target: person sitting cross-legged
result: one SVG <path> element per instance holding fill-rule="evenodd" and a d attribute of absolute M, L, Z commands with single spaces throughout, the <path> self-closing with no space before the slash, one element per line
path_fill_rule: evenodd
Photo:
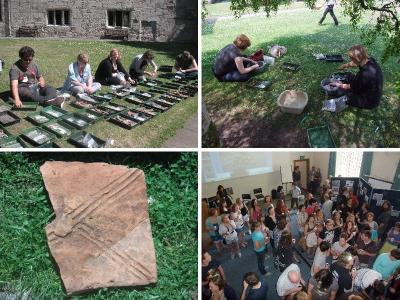
<path fill-rule="evenodd" d="M 35 51 L 31 47 L 25 46 L 19 50 L 19 55 L 20 59 L 12 65 L 9 75 L 10 81 L 12 98 L 14 99 L 16 107 L 22 107 L 24 101 L 33 101 L 38 102 L 42 105 L 54 105 L 62 107 L 64 103 L 64 98 L 60 96 L 57 97 L 57 93 L 56 89 L 46 84 L 44 78 L 39 70 L 38 66 L 33 61 Z"/>
<path fill-rule="evenodd" d="M 77 56 L 77 61 L 69 65 L 67 77 L 63 87 L 63 91 L 70 91 L 75 95 L 79 95 L 85 93 L 89 95 L 94 93 L 101 88 L 101 84 L 97 82 L 93 82 L 93 78 L 91 72 L 91 68 L 89 64 L 89 57 L 86 53 L 82 53 Z"/>
<path fill-rule="evenodd" d="M 226 82 L 241 82 L 249 80 L 252 72 L 256 70 L 260 65 L 256 62 L 243 56 L 241 52 L 245 51 L 251 44 L 250 40 L 245 34 L 240 34 L 234 41 L 233 43 L 226 46 L 218 53 L 213 66 L 212 70 L 215 76 L 219 81 Z"/>

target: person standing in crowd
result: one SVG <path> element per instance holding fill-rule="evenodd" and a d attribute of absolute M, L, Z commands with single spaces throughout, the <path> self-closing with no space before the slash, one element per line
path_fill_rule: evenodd
<path fill-rule="evenodd" d="M 261 220 L 261 217 L 262 213 L 261 208 L 258 203 L 257 199 L 252 199 L 251 202 L 250 215 L 250 219 L 251 223 L 254 223 Z"/>
<path fill-rule="evenodd" d="M 391 216 L 391 205 L 389 201 L 385 200 L 382 205 L 382 210 L 378 217 L 377 216 L 378 230 L 378 236 L 381 241 L 382 241 L 386 238 L 386 234 Z"/>
<path fill-rule="evenodd" d="M 202 249 L 202 262 L 201 260 L 202 266 L 202 299 L 210 299 L 211 297 L 211 292 L 209 288 L 209 281 L 208 277 L 210 270 L 214 270 L 218 271 L 221 276 L 221 278 L 225 280 L 225 274 L 220 261 L 216 259 L 212 258 L 212 256 L 204 249 Z"/>
<path fill-rule="evenodd" d="M 221 235 L 219 233 L 219 226 L 221 222 L 221 218 L 218 214 L 218 210 L 212 207 L 209 211 L 209 215 L 205 222 L 205 227 L 208 232 L 208 234 L 210 238 L 216 247 L 218 255 L 219 254 L 221 254 L 221 251 L 223 247 L 223 239 Z"/>
<path fill-rule="evenodd" d="M 221 185 L 220 184 L 217 188 L 216 199 L 217 197 L 217 202 L 219 203 L 223 200 L 225 200 L 227 203 L 228 210 L 232 205 L 232 202 L 230 198 L 227 193 L 226 189 Z"/>
<path fill-rule="evenodd" d="M 327 14 L 330 13 L 331 16 L 334 21 L 334 23 L 337 27 L 339 23 L 334 13 L 334 7 L 336 4 L 336 0 L 326 0 L 324 5 L 321 6 L 317 9 L 321 9 L 325 4 L 325 10 L 322 17 L 319 22 L 319 23 L 317 24 L 322 25 L 323 21 L 324 21 Z"/>
<path fill-rule="evenodd" d="M 300 208 L 299 207 L 299 198 L 301 194 L 301 189 L 295 184 L 297 183 L 293 183 L 292 186 L 292 190 L 291 207 L 291 211 L 294 207 L 294 202 L 296 205 L 296 209 Z"/>
<path fill-rule="evenodd" d="M 377 253 L 377 246 L 375 242 L 371 240 L 371 231 L 367 230 L 363 230 L 360 235 L 359 239 L 357 241 L 357 251 L 359 259 L 360 265 L 362 267 L 368 268 L 371 264 L 373 260 Z"/>
<path fill-rule="evenodd" d="M 343 252 L 338 258 L 337 262 L 331 265 L 330 269 L 334 277 L 338 281 L 338 286 L 337 297 L 338 297 L 345 293 L 349 292 L 353 290 L 353 282 L 356 275 L 356 270 L 352 270 L 353 264 L 353 258 L 351 254 L 347 252 Z"/>
<path fill-rule="evenodd" d="M 275 251 L 278 248 L 283 231 L 287 229 L 287 222 L 285 217 L 278 217 L 275 229 L 273 231 L 273 236 Z"/>
<path fill-rule="evenodd" d="M 334 223 L 333 220 L 329 219 L 325 221 L 325 229 L 319 233 L 318 241 L 319 245 L 322 241 L 326 241 L 327 242 L 331 245 L 337 241 L 339 240 L 340 230 L 336 229 L 335 231 L 334 227 Z"/>
<path fill-rule="evenodd" d="M 238 235 L 239 246 L 244 247 L 248 246 L 244 239 L 245 233 L 245 229 L 244 224 L 243 217 L 237 204 L 234 204 L 232 207 L 232 211 L 230 214 L 230 218 L 235 222 L 236 228 L 237 229 L 235 229 Z"/>
<path fill-rule="evenodd" d="M 315 253 L 318 242 L 317 231 L 317 227 L 315 223 L 315 219 L 314 215 L 309 215 L 307 222 L 305 226 L 305 233 L 306 243 L 308 258 L 312 259 Z"/>
<path fill-rule="evenodd" d="M 292 179 L 294 184 L 299 187 L 301 186 L 301 173 L 300 168 L 299 166 L 295 166 L 294 171 L 292 173 Z"/>
<path fill-rule="evenodd" d="M 238 299 L 234 289 L 230 286 L 228 284 L 217 270 L 212 270 L 214 271 L 211 271 L 208 277 L 209 284 L 209 288 L 211 292 L 211 296 L 210 300 L 236 300 Z"/>
<path fill-rule="evenodd" d="M 398 300 L 398 296 L 400 293 L 400 268 L 398 268 L 390 281 L 388 285 L 387 294 L 387 299 L 390 300 Z"/>
<path fill-rule="evenodd" d="M 110 52 L 107 58 L 103 59 L 100 63 L 96 71 L 95 76 L 95 80 L 103 85 L 120 85 L 127 86 L 130 84 L 134 85 L 138 83 L 132 79 L 126 71 L 121 62 L 121 58 L 122 58 L 121 54 L 118 49 L 114 48 Z"/>
<path fill-rule="evenodd" d="M 268 214 L 265 218 L 264 221 L 264 225 L 268 228 L 270 232 L 272 232 L 274 231 L 276 227 L 277 219 L 275 215 L 275 210 L 273 206 L 270 206 L 268 209 Z M 270 243 L 272 248 L 275 249 L 275 244 L 273 236 L 273 233 L 270 237 Z"/>
<path fill-rule="evenodd" d="M 300 237 L 304 236 L 304 231 L 308 216 L 306 212 L 305 207 L 302 203 L 299 207 L 299 211 L 297 215 L 297 220 L 298 228 L 300 236 Z"/>
<path fill-rule="evenodd" d="M 261 274 L 263 275 L 267 275 L 267 271 L 265 265 L 265 259 L 266 245 L 264 235 L 262 231 L 261 233 L 261 222 L 257 222 L 253 224 L 251 239 L 252 238 L 254 249 L 257 259 L 258 268 Z"/>
<path fill-rule="evenodd" d="M 330 198 L 328 194 L 327 196 L 324 200 L 324 202 L 321 209 L 322 209 L 323 214 L 325 219 L 331 219 L 332 217 L 332 212 L 333 202 Z"/>
<path fill-rule="evenodd" d="M 400 249 L 393 249 L 388 253 L 383 253 L 378 256 L 373 265 L 373 269 L 381 274 L 384 280 L 388 280 L 394 273 L 396 269 L 400 267 Z"/>
<path fill-rule="evenodd" d="M 265 217 L 266 216 L 268 215 L 268 210 L 270 206 L 274 207 L 273 202 L 272 204 L 272 199 L 270 195 L 266 195 L 264 198 L 264 200 L 262 209 L 262 213 Z"/>
<path fill-rule="evenodd" d="M 303 290 L 305 283 L 302 277 L 300 272 L 300 268 L 295 264 L 291 264 L 285 269 L 279 277 L 276 285 L 277 293 L 283 299 L 292 296 L 298 292 Z"/>
<path fill-rule="evenodd" d="M 219 81 L 224 82 L 241 82 L 249 80 L 252 74 L 259 66 L 257 62 L 243 56 L 242 53 L 244 51 L 251 45 L 250 39 L 244 34 L 240 34 L 233 42 L 233 43 L 226 46 L 218 53 L 213 66 L 212 70 L 214 75 Z"/>
<path fill-rule="evenodd" d="M 313 263 L 311 267 L 311 272 L 310 272 L 312 276 L 321 270 L 327 268 L 326 261 L 327 263 L 327 258 L 330 254 L 331 243 L 327 242 L 328 241 L 323 241 L 319 246 L 316 251 L 314 258 Z"/>
<path fill-rule="evenodd" d="M 153 78 L 157 77 L 157 72 L 158 68 L 154 61 L 155 56 L 153 52 L 149 50 L 142 54 L 135 56 L 133 59 L 129 69 L 129 73 L 131 77 L 136 79 L 139 81 L 146 81 L 146 76 Z M 148 66 L 152 66 L 153 70 L 152 72 L 147 70 Z"/>
<path fill-rule="evenodd" d="M 236 200 L 236 204 L 237 204 L 243 217 L 244 224 L 247 228 L 248 229 L 248 233 L 251 234 L 250 221 L 249 215 L 249 211 L 246 205 L 242 199 L 238 198 Z"/>
<path fill-rule="evenodd" d="M 378 233 L 377 228 L 378 230 L 378 225 L 374 220 L 374 213 L 372 212 L 368 212 L 367 214 L 367 218 L 364 223 L 365 224 L 370 227 L 371 233 L 371 240 L 374 240 L 372 241 L 377 242 L 378 238 Z"/>
<path fill-rule="evenodd" d="M 260 279 L 258 275 L 253 272 L 249 272 L 244 275 L 243 282 L 243 289 L 242 294 L 240 300 L 262 300 L 266 299 L 268 292 L 268 286 L 266 280 L 263 278 Z"/>
<path fill-rule="evenodd" d="M 387 236 L 386 240 L 382 247 L 380 251 L 380 253 L 390 252 L 390 250 L 400 247 L 400 222 L 396 222 L 394 227 L 391 228 L 388 233 Z"/>
<path fill-rule="evenodd" d="M 353 246 L 355 244 L 358 231 L 356 224 L 354 224 L 351 220 L 347 221 L 343 227 L 342 232 L 346 233 L 348 237 L 347 241 L 349 244 Z"/>
<path fill-rule="evenodd" d="M 311 170 L 310 170 L 308 175 L 309 179 L 309 189 L 314 196 L 316 193 L 315 180 L 316 174 L 316 170 L 315 166 L 312 166 Z"/>
<path fill-rule="evenodd" d="M 91 68 L 89 64 L 89 57 L 86 53 L 82 53 L 77 56 L 77 61 L 69 65 L 67 77 L 63 86 L 63 91 L 70 91 L 74 95 L 86 94 L 90 95 L 101 89 L 101 84 L 97 82 L 93 82 L 93 76 L 92 78 Z"/>
<path fill-rule="evenodd" d="M 331 248 L 332 260 L 334 262 L 336 262 L 337 258 L 344 252 L 345 252 L 350 245 L 351 244 L 347 243 L 347 234 L 344 232 L 342 232 L 339 237 L 339 241 L 334 242 Z"/>
<path fill-rule="evenodd" d="M 33 61 L 36 52 L 31 47 L 25 46 L 19 50 L 19 55 L 20 59 L 12 65 L 9 74 L 12 98 L 14 99 L 16 107 L 22 107 L 24 102 L 35 101 L 42 105 L 54 105 L 62 108 L 64 103 L 64 98 L 60 96 L 58 98 L 56 89 L 51 86 L 47 85 L 44 78 L 39 70 L 38 66 Z"/>
<path fill-rule="evenodd" d="M 307 290 L 310 299 L 315 300 L 332 300 L 336 299 L 336 294 L 339 288 L 337 282 L 328 268 L 325 268 L 320 270 L 311 277 L 310 278 L 308 283 Z"/>
<path fill-rule="evenodd" d="M 227 245 L 230 250 L 232 260 L 233 259 L 234 259 L 236 254 L 240 259 L 241 255 L 240 249 L 239 247 L 237 234 L 235 230 L 236 226 L 234 222 L 234 221 L 229 219 L 229 215 L 225 214 L 221 216 L 221 223 L 219 226 L 219 233 L 224 239 Z"/>

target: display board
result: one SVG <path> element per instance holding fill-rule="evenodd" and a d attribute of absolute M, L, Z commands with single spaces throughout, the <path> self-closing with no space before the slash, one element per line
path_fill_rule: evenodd
<path fill-rule="evenodd" d="M 359 178 L 359 181 L 357 191 L 357 196 L 360 202 L 360 203 L 365 202 L 370 203 L 372 190 L 373 190 L 372 186 L 366 181 L 362 178 Z"/>
<path fill-rule="evenodd" d="M 381 213 L 381 208 L 384 201 L 387 200 L 389 201 L 392 207 L 392 216 L 389 224 L 389 228 L 393 227 L 395 222 L 400 220 L 400 191 L 396 190 L 374 189 L 372 191 L 370 204 L 370 210 L 374 213 L 376 217 Z"/>

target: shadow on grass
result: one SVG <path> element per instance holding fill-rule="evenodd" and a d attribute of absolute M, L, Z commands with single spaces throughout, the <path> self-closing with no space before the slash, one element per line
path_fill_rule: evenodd
<path fill-rule="evenodd" d="M 216 125 L 223 147 L 307 147 L 307 128 L 329 124 L 336 145 L 343 147 L 396 147 L 400 145 L 399 135 L 400 125 L 398 120 L 399 110 L 399 103 L 393 87 L 396 74 L 400 71 L 400 67 L 393 58 L 381 66 L 385 75 L 384 92 L 380 106 L 373 110 L 364 110 L 349 108 L 338 114 L 334 114 L 321 111 L 323 100 L 328 99 L 320 87 L 320 81 L 338 70 L 340 63 L 327 63 L 315 60 L 312 53 L 339 53 L 346 57 L 347 50 L 354 44 L 361 43 L 360 39 L 356 38 L 347 25 L 336 26 L 322 26 L 318 33 L 308 35 L 282 36 L 273 40 L 267 40 L 261 42 L 253 41 L 256 45 L 252 47 L 253 51 L 260 48 L 266 52 L 267 46 L 274 44 L 285 45 L 288 49 L 288 53 L 280 59 L 265 73 L 256 76 L 257 79 L 269 80 L 274 84 L 267 92 L 247 87 L 245 83 L 220 83 L 212 75 L 211 68 L 217 52 L 216 50 L 203 53 L 203 96 L 212 119 Z M 307 92 L 309 101 L 305 111 L 299 116 L 279 112 L 276 102 L 280 93 L 288 89 L 299 89 Z M 302 65 L 300 71 L 296 73 L 286 72 L 279 67 L 285 62 L 296 63 Z M 368 51 L 379 62 L 384 48 L 380 43 Z"/>

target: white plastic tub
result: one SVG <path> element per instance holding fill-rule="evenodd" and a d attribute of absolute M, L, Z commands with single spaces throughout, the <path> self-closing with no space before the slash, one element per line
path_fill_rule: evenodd
<path fill-rule="evenodd" d="M 277 100 L 277 103 L 280 108 L 281 111 L 284 112 L 294 114 L 301 114 L 308 102 L 308 94 L 302 91 L 292 90 L 284 90 L 279 96 Z"/>

